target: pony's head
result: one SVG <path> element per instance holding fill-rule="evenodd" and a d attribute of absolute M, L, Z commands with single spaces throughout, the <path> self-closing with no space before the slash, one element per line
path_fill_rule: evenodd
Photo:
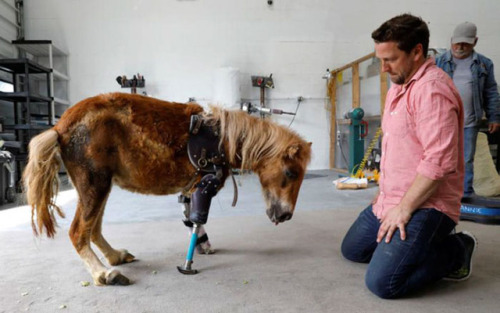
<path fill-rule="evenodd" d="M 300 189 L 310 157 L 311 149 L 311 143 L 298 142 L 289 145 L 278 155 L 263 161 L 260 165 L 255 168 L 255 171 L 258 175 L 261 183 L 264 196 L 267 205 L 266 212 L 271 221 L 276 224 L 290 220 L 293 214 Z"/>
<path fill-rule="evenodd" d="M 235 167 L 239 167 L 243 170 L 253 170 L 259 177 L 267 207 L 266 212 L 271 221 L 276 224 L 289 220 L 293 215 L 299 192 L 311 154 L 311 143 L 303 140 L 299 135 L 287 128 L 268 121 L 249 116 L 246 112 L 238 111 L 225 111 L 216 107 L 212 107 L 212 117 L 220 122 L 221 132 L 221 137 L 225 145 L 230 163 Z"/>

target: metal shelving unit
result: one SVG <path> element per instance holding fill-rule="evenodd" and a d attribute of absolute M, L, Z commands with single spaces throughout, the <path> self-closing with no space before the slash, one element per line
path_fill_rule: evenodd
<path fill-rule="evenodd" d="M 51 108 L 52 115 L 50 120 L 55 121 L 69 106 L 69 97 L 68 84 L 69 80 L 67 62 L 68 53 L 57 47 L 53 44 L 51 40 L 16 40 L 11 42 L 22 51 L 30 55 L 34 61 L 50 69 L 49 83 L 50 89 L 49 95 L 52 99 Z M 39 88 L 45 88 L 45 81 L 41 81 Z"/>
<path fill-rule="evenodd" d="M 18 148 L 13 153 L 15 157 L 16 165 L 17 181 L 19 181 L 27 156 L 27 147 L 30 140 L 41 131 L 49 128 L 54 124 L 53 113 L 53 99 L 50 95 L 51 85 L 50 81 L 51 71 L 49 68 L 42 66 L 31 60 L 26 58 L 20 58 L 16 59 L 0 59 L 0 71 L 11 77 L 11 81 L 14 87 L 13 92 L 0 92 L 0 99 L 8 103 L 12 103 L 12 109 L 14 113 L 14 119 L 11 123 L 3 125 L 5 129 L 14 133 Z M 31 84 L 35 81 L 45 82 L 45 90 L 35 90 Z"/>

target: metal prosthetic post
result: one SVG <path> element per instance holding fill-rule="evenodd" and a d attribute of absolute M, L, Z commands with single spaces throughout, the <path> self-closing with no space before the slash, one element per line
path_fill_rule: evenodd
<path fill-rule="evenodd" d="M 195 269 L 192 269 L 191 266 L 193 262 L 193 256 L 198 238 L 199 230 L 200 226 L 207 222 L 212 197 L 216 195 L 220 184 L 220 180 L 218 176 L 211 174 L 205 175 L 197 186 L 197 190 L 193 194 L 191 200 L 191 207 L 189 216 L 189 220 L 193 223 L 193 230 L 188 251 L 184 265 L 177 267 L 180 273 L 185 274 L 196 274 L 199 272 Z"/>
<path fill-rule="evenodd" d="M 184 274 L 189 275 L 197 274 L 199 272 L 195 269 L 192 269 L 191 266 L 193 262 L 193 255 L 198 237 L 199 228 L 200 224 L 194 223 L 193 228 L 193 232 L 191 238 L 189 247 L 185 262 L 183 266 L 179 266 L 177 267 L 180 273 Z"/>

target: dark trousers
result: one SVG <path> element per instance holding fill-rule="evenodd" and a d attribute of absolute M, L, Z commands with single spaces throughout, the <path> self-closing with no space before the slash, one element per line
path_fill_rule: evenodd
<path fill-rule="evenodd" d="M 442 278 L 451 272 L 458 269 L 463 260 L 464 248 L 459 238 L 449 233 L 455 228 L 455 222 L 446 215 L 434 209 L 419 209 L 415 211 L 406 227 L 407 239 L 401 241 L 399 229 L 395 232 L 390 243 L 385 243 L 385 239 L 380 243 L 375 242 L 380 225 L 379 221 L 372 211 L 371 205 L 362 211 L 347 233 L 342 243 L 342 253 L 345 258 L 354 262 L 369 263 L 365 278 L 366 284 L 370 291 L 383 299 L 398 298 L 423 287 Z"/>
<path fill-rule="evenodd" d="M 464 187 L 464 196 L 468 196 L 474 193 L 473 185 L 474 171 L 474 159 L 476 148 L 476 143 L 479 131 L 479 127 L 469 127 L 464 129 L 464 158 L 465 164 Z"/>

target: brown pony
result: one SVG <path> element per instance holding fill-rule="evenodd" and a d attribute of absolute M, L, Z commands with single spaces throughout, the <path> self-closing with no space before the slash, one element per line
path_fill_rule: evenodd
<path fill-rule="evenodd" d="M 129 284 L 129 280 L 118 271 L 106 268 L 91 248 L 92 241 L 101 251 L 111 266 L 134 261 L 134 256 L 126 250 L 115 250 L 104 238 L 101 231 L 104 208 L 113 184 L 134 192 L 159 195 L 179 193 L 195 179 L 199 180 L 195 169 L 189 160 L 186 147 L 189 135 L 190 115 L 201 114 L 203 119 L 220 124 L 221 140 L 231 167 L 254 171 L 259 176 L 267 206 L 267 215 L 275 224 L 291 219 L 311 151 L 310 144 L 288 129 L 270 122 L 252 117 L 241 111 L 228 111 L 212 107 L 213 112 L 207 115 L 199 105 L 167 102 L 138 95 L 112 93 L 86 99 L 73 106 L 64 113 L 57 125 L 34 138 L 30 143 L 29 160 L 23 175 L 28 203 L 32 206 L 32 226 L 36 235 L 45 232 L 48 237 L 54 237 L 56 223 L 54 211 L 64 218 L 63 212 L 55 205 L 54 198 L 58 191 L 57 176 L 61 159 L 79 196 L 76 212 L 69 233 L 73 245 L 87 267 L 96 285 Z M 187 194 L 194 192 L 192 187 Z"/>

